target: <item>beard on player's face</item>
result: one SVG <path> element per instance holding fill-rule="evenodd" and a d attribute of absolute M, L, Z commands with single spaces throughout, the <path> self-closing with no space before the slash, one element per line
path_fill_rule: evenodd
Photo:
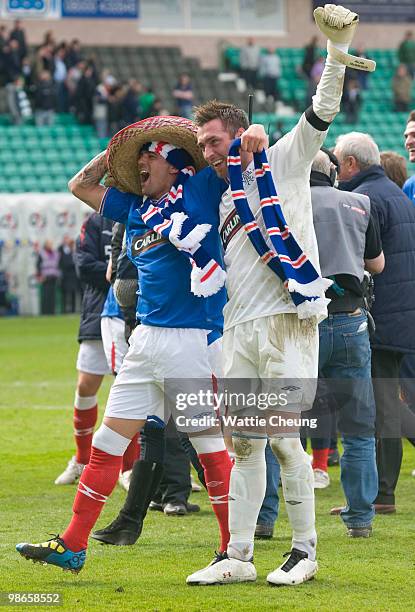
<path fill-rule="evenodd" d="M 228 175 L 227 160 L 229 148 L 234 138 L 225 127 L 220 119 L 212 119 L 198 129 L 198 143 L 203 153 L 205 160 L 213 169 L 220 178 L 227 178 Z"/>

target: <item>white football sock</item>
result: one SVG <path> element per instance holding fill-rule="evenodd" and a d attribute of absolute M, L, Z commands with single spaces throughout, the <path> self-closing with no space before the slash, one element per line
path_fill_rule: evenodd
<path fill-rule="evenodd" d="M 248 561 L 252 558 L 254 547 L 254 537 L 257 519 L 265 495 L 266 485 L 266 473 L 265 450 L 267 442 L 267 437 L 251 437 L 253 434 L 232 434 L 235 456 L 235 464 L 231 472 L 229 495 L 229 520 L 230 540 L 227 551 L 229 556 L 243 561 Z"/>
<path fill-rule="evenodd" d="M 292 546 L 308 553 L 309 560 L 315 561 L 317 537 L 315 527 L 315 515 L 313 477 L 313 473 L 309 457 L 303 449 L 299 438 L 280 438 L 274 437 L 270 439 L 271 447 L 281 466 L 281 478 L 287 514 L 293 531 Z"/>

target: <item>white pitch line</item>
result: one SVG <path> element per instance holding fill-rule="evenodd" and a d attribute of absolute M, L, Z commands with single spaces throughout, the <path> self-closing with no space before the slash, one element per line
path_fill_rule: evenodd
<path fill-rule="evenodd" d="M 39 410 L 39 411 L 43 410 L 50 411 L 69 410 L 73 410 L 73 406 L 72 408 L 69 402 L 68 404 L 60 406 L 40 405 L 36 405 L 12 406 L 14 407 L 8 406 L 0 406 L 0 410 L 10 410 L 14 409 L 19 410 Z"/>
<path fill-rule="evenodd" d="M 41 381 L 31 382 L 21 381 L 5 382 L 1 382 L 1 386 L 4 387 L 20 388 L 23 387 L 34 387 L 39 388 L 50 387 L 73 386 L 77 385 L 75 379 L 71 381 Z"/>

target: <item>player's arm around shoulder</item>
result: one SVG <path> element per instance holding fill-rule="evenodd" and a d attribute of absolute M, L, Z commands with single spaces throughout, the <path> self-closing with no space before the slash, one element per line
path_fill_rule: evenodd
<path fill-rule="evenodd" d="M 106 150 L 100 153 L 89 162 L 69 181 L 68 186 L 72 194 L 84 202 L 96 211 L 99 211 L 102 199 L 106 190 L 106 188 L 100 184 L 108 169 L 106 157 Z"/>

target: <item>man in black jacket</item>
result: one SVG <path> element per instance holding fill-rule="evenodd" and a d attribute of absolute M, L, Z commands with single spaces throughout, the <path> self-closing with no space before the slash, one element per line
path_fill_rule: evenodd
<path fill-rule="evenodd" d="M 40 74 L 34 90 L 34 104 L 36 125 L 40 126 L 45 125 L 52 125 L 54 121 L 54 117 L 57 104 L 57 93 L 56 86 L 52 79 L 51 73 L 46 70 L 42 70 Z"/>
<path fill-rule="evenodd" d="M 386 263 L 384 271 L 374 279 L 375 301 L 372 311 L 377 330 L 372 338 L 372 368 L 377 414 L 377 460 L 379 479 L 379 491 L 375 504 L 376 513 L 395 513 L 395 490 L 399 475 L 402 458 L 402 435 L 415 438 L 415 416 L 404 407 L 399 397 L 399 367 L 404 354 L 415 352 L 415 251 L 413 238 L 415 234 L 415 207 L 399 187 L 388 178 L 380 164 L 379 150 L 373 139 L 367 134 L 352 132 L 338 138 L 334 152 L 340 163 L 340 189 L 368 195 L 379 223 L 381 239 Z"/>
<path fill-rule="evenodd" d="M 105 374 L 111 374 L 102 344 L 101 331 L 101 312 L 110 286 L 106 278 L 107 265 L 111 252 L 112 222 L 94 212 L 82 226 L 76 249 L 76 261 L 79 278 L 84 288 L 78 339 L 80 346 L 77 361 L 78 379 L 75 397 L 74 416 L 74 431 L 76 446 L 76 455 L 72 457 L 63 473 L 55 481 L 55 485 L 74 484 L 81 474 L 85 464 L 89 463 L 89 458 L 93 433 L 97 418 L 97 394 Z"/>
<path fill-rule="evenodd" d="M 347 503 L 346 507 L 334 508 L 331 513 L 340 515 L 347 528 L 347 535 L 351 537 L 367 537 L 371 535 L 374 512 L 373 504 L 378 491 L 378 481 L 375 457 L 375 405 L 371 377 L 371 356 L 368 327 L 368 318 L 363 295 L 364 269 L 373 274 L 380 274 L 385 266 L 378 226 L 368 197 L 357 193 L 346 193 L 334 188 L 335 173 L 330 161 L 337 161 L 325 151 L 320 151 L 314 159 L 310 179 L 314 226 L 316 233 L 322 275 L 333 280 L 333 285 L 326 291 L 326 295 L 331 301 L 328 306 L 329 317 L 319 324 L 319 392 L 315 405 L 316 414 L 329 400 L 330 407 L 337 406 L 337 428 L 342 437 L 343 451 L 341 462 L 341 480 Z M 313 443 L 313 465 L 316 484 L 328 482 L 327 465 L 331 428 L 331 414 L 320 419 L 321 430 L 327 438 Z M 333 237 L 337 247 L 333 250 Z"/>
<path fill-rule="evenodd" d="M 64 235 L 62 244 L 58 247 L 59 257 L 59 267 L 61 271 L 62 308 L 63 313 L 76 313 L 77 295 L 79 292 L 79 280 L 77 277 L 74 258 L 74 242 L 68 235 Z"/>

